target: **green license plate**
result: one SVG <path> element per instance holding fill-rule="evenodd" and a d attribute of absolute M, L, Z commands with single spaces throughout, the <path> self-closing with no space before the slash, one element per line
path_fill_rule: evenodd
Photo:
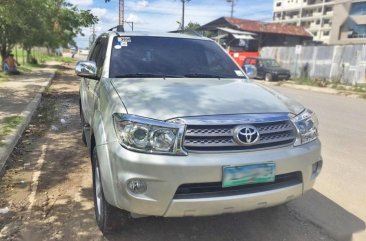
<path fill-rule="evenodd" d="M 227 166 L 223 168 L 223 174 L 222 187 L 230 187 L 234 186 L 251 184 L 262 183 L 273 182 L 275 179 L 275 163 L 262 163 L 260 164 L 255 164 L 239 166 Z"/>

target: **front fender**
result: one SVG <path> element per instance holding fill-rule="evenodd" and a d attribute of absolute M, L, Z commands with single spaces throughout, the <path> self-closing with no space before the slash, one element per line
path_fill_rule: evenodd
<path fill-rule="evenodd" d="M 116 193 L 115 186 L 115 179 L 113 176 L 113 164 L 110 160 L 107 143 L 107 136 L 106 131 L 102 117 L 101 113 L 97 110 L 95 110 L 92 126 L 92 135 L 90 135 L 94 138 L 95 144 L 95 148 L 97 148 L 97 152 L 99 163 L 100 172 L 103 190 L 105 198 L 110 205 L 116 206 L 117 201 L 115 194 Z"/>

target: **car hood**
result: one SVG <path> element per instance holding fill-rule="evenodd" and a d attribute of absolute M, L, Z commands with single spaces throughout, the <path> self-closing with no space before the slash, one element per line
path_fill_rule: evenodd
<path fill-rule="evenodd" d="M 160 78 L 137 78 L 129 79 L 112 79 L 111 82 L 121 99 L 127 110 L 127 113 L 150 118 L 162 120 L 171 119 L 177 117 L 227 114 L 266 113 L 282 113 L 287 112 L 295 114 L 299 113 L 304 109 L 301 105 L 278 93 L 264 86 L 255 83 L 249 80 L 239 79 L 210 79 L 168 78 L 164 79 Z"/>

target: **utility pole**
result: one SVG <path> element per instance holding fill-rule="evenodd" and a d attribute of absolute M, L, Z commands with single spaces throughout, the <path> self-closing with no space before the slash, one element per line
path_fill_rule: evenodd
<path fill-rule="evenodd" d="M 233 18 L 234 11 L 234 7 L 236 2 L 236 0 L 225 0 L 229 3 L 231 3 L 231 18 Z"/>
<path fill-rule="evenodd" d="M 132 21 L 125 21 L 125 23 L 127 23 L 131 28 L 133 32 L 134 30 L 134 22 Z"/>
<path fill-rule="evenodd" d="M 92 34 L 89 38 L 89 47 L 91 47 L 94 42 L 95 41 L 97 36 L 96 35 L 95 24 L 93 24 L 92 30 Z"/>
<path fill-rule="evenodd" d="M 184 30 L 185 28 L 185 22 L 184 24 L 185 18 L 185 4 L 186 2 L 190 2 L 192 0 L 181 0 L 182 4 L 182 17 L 181 26 L 181 30 Z"/>
<path fill-rule="evenodd" d="M 119 25 L 124 26 L 124 8 L 125 4 L 124 0 L 119 0 Z"/>

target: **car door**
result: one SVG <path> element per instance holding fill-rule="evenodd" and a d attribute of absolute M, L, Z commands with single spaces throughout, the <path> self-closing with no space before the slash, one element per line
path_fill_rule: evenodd
<path fill-rule="evenodd" d="M 91 124 L 92 120 L 94 114 L 95 106 L 98 96 L 98 91 L 100 80 L 103 70 L 104 62 L 107 49 L 108 41 L 108 37 L 106 36 L 100 36 L 96 41 L 96 43 L 93 51 L 91 55 L 89 60 L 95 62 L 97 67 L 97 79 L 86 79 L 87 93 L 87 108 L 89 124 Z"/>
<path fill-rule="evenodd" d="M 265 72 L 264 69 L 263 61 L 259 59 L 256 61 L 257 75 L 260 78 L 264 78 L 265 73 L 263 72 Z"/>

